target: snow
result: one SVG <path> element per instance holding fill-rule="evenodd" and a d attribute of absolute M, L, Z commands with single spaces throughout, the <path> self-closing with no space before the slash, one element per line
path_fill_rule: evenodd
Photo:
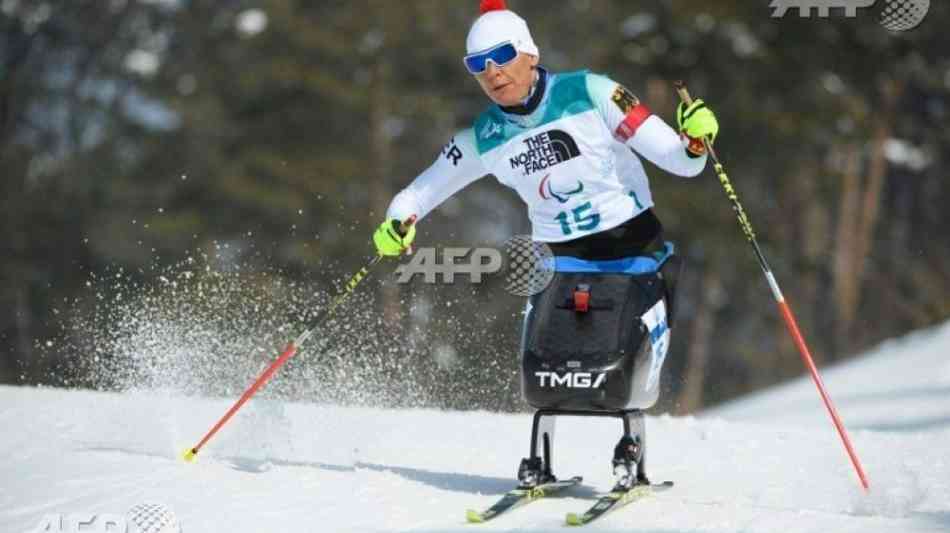
<path fill-rule="evenodd" d="M 190 464 L 178 459 L 182 449 L 194 444 L 235 399 L 188 398 L 163 391 L 116 393 L 0 386 L 0 532 L 34 532 L 45 516 L 99 513 L 124 514 L 132 505 L 158 501 L 174 512 L 186 532 L 326 531 L 331 532 L 562 531 L 565 512 L 583 510 L 612 483 L 607 460 L 621 428 L 615 419 L 562 419 L 558 426 L 555 470 L 560 476 L 585 475 L 585 485 L 482 525 L 464 524 L 464 509 L 485 507 L 511 486 L 519 459 L 527 452 L 530 414 L 373 409 L 260 400 L 250 402 Z M 585 526 L 597 531 L 690 532 L 905 532 L 950 531 L 950 395 L 950 323 L 886 343 L 853 362 L 823 370 L 823 376 L 868 473 L 873 490 L 865 496 L 808 377 L 746 398 L 695 417 L 648 417 L 649 471 L 654 480 L 674 479 L 677 487 Z"/>

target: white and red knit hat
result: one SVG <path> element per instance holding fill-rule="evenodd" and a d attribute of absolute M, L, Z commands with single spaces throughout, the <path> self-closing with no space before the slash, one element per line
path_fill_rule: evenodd
<path fill-rule="evenodd" d="M 487 50 L 505 41 L 510 41 L 518 51 L 539 57 L 539 51 L 533 40 L 525 20 L 512 11 L 508 10 L 504 0 L 480 0 L 480 15 L 471 26 L 466 41 L 467 55 Z"/>

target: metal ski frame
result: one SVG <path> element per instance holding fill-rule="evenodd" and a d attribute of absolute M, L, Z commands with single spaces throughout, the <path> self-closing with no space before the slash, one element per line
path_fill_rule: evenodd
<path fill-rule="evenodd" d="M 541 421 L 545 417 L 567 416 L 590 417 L 609 417 L 622 419 L 624 435 L 633 435 L 632 430 L 636 430 L 635 434 L 640 437 L 641 457 L 637 468 L 639 476 L 646 476 L 645 468 L 646 456 L 646 435 L 643 411 L 639 409 L 621 410 L 586 410 L 545 408 L 538 410 L 534 413 L 532 427 L 530 447 L 530 458 L 534 459 L 542 455 L 545 474 L 552 475 L 551 469 L 553 454 L 553 444 L 552 439 L 540 434 Z"/>

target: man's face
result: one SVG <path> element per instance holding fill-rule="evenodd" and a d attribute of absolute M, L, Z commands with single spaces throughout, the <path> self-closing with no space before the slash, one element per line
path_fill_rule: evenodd
<path fill-rule="evenodd" d="M 520 104 L 528 95 L 535 80 L 535 72 L 534 68 L 538 63 L 538 57 L 520 51 L 517 57 L 503 67 L 499 67 L 492 62 L 488 63 L 486 70 L 475 77 L 485 94 L 494 102 L 502 106 L 512 106 Z"/>

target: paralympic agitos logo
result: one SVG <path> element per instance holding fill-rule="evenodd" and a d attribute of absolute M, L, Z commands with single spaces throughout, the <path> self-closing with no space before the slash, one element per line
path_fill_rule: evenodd
<path fill-rule="evenodd" d="M 563 191 L 559 193 L 553 190 L 550 179 L 550 174 L 547 174 L 540 182 L 538 191 L 541 198 L 545 200 L 555 199 L 560 203 L 567 203 L 571 196 L 581 193 L 584 189 L 584 183 L 577 179 L 577 186 L 572 190 Z"/>
<path fill-rule="evenodd" d="M 510 158 L 511 169 L 520 169 L 526 175 L 546 169 L 580 155 L 580 151 L 574 139 L 564 131 L 558 130 L 550 130 L 524 140 L 526 150 L 515 156 Z"/>

